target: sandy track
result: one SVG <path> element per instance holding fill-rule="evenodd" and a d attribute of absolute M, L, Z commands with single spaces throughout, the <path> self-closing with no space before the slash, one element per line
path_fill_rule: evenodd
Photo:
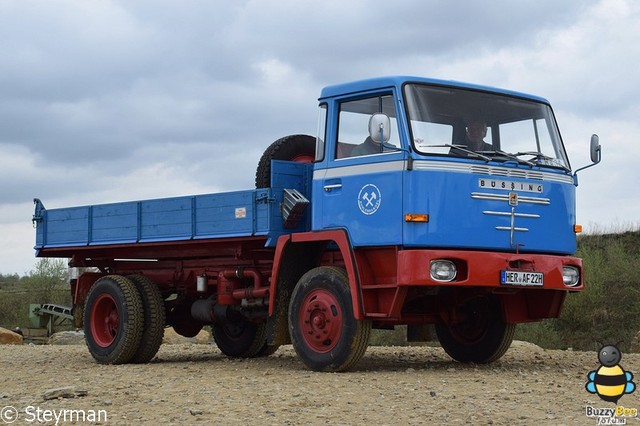
<path fill-rule="evenodd" d="M 573 425 L 596 424 L 596 419 L 585 416 L 585 407 L 615 407 L 585 391 L 587 373 L 600 367 L 595 352 L 549 351 L 523 342 L 516 342 L 503 358 L 492 365 L 465 365 L 454 362 L 438 347 L 370 347 L 355 371 L 344 373 L 316 373 L 306 370 L 289 345 L 267 358 L 245 360 L 227 358 L 211 345 L 163 345 L 153 362 L 143 365 L 106 366 L 95 363 L 85 346 L 0 346 L 0 407 L 13 406 L 21 417 L 13 424 L 36 424 L 37 409 L 54 415 L 65 410 L 84 410 L 85 414 L 105 409 L 108 425 L 165 424 L 261 424 L 297 425 L 302 424 L 370 424 L 374 425 L 425 424 L 562 424 Z M 49 389 L 63 386 L 78 386 L 87 390 L 89 395 L 73 399 L 43 400 L 43 393 Z M 623 354 L 621 366 L 640 377 L 640 354 Z M 640 391 L 622 397 L 618 404 L 635 408 L 640 407 Z M 627 424 L 640 423 L 637 418 L 627 418 Z M 75 424 L 61 419 L 58 424 Z M 43 424 L 56 424 L 53 419 Z"/>

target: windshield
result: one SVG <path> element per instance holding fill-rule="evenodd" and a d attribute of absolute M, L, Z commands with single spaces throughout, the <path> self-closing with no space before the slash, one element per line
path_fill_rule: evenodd
<path fill-rule="evenodd" d="M 569 165 L 551 109 L 547 104 L 505 95 L 459 88 L 440 87 L 417 84 L 407 84 L 405 88 L 410 128 L 415 150 L 423 154 L 436 154 L 460 157 L 478 158 L 488 161 L 515 161 L 531 165 L 542 165 L 569 169 Z"/>

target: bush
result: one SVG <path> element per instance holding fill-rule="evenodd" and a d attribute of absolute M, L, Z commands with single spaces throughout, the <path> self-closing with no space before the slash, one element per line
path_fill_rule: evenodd
<path fill-rule="evenodd" d="M 407 346 L 406 335 L 406 326 L 396 326 L 394 330 L 376 329 L 372 329 L 369 344 L 372 346 Z"/>
<path fill-rule="evenodd" d="M 563 349 L 570 347 L 579 350 L 595 350 L 603 343 L 624 342 L 623 348 L 629 345 L 640 328 L 640 232 L 628 232 L 618 234 L 585 236 L 579 239 L 579 246 L 577 255 L 583 259 L 585 274 L 585 290 L 577 294 L 568 294 L 562 312 L 558 319 L 544 321 L 540 323 L 520 325 L 516 335 L 517 339 L 530 341 L 543 347 Z"/>
<path fill-rule="evenodd" d="M 29 318 L 29 305 L 33 303 L 49 303 L 65 305 L 71 305 L 71 297 L 67 280 L 67 270 L 65 262 L 60 259 L 53 259 L 43 258 L 38 260 L 33 270 L 29 272 L 27 276 L 20 278 L 16 276 L 0 276 L 0 281 L 3 285 L 0 291 L 0 327 L 12 329 L 17 326 L 25 328 L 30 327 Z"/>

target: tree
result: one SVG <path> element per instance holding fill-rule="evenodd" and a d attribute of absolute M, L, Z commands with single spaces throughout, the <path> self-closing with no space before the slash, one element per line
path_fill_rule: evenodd
<path fill-rule="evenodd" d="M 25 279 L 25 286 L 31 293 L 32 298 L 31 303 L 60 303 L 67 298 L 60 294 L 64 292 L 68 293 L 68 282 L 67 267 L 65 261 L 61 259 L 40 258 L 37 262 L 33 270 L 30 271 Z"/>
<path fill-rule="evenodd" d="M 19 283 L 21 279 L 19 275 L 14 273 L 15 274 L 0 274 L 0 289 L 4 289 L 2 288 L 8 289 L 14 287 L 19 284 Z"/>

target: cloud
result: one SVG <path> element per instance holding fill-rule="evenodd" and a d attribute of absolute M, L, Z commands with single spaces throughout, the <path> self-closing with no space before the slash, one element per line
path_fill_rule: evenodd
<path fill-rule="evenodd" d="M 315 134 L 318 94 L 324 85 L 379 75 L 412 74 L 473 82 L 538 94 L 552 100 L 573 166 L 588 163 L 588 139 L 592 132 L 600 133 L 604 149 L 603 164 L 582 174 L 578 191 L 578 217 L 594 222 L 632 216 L 640 202 L 624 186 L 638 175 L 630 152 L 637 152 L 633 136 L 640 133 L 637 123 L 640 95 L 635 70 L 638 56 L 640 5 L 630 0 L 568 1 L 419 1 L 384 2 L 369 0 L 311 2 L 306 0 L 213 2 L 202 0 L 169 1 L 81 0 L 11 0 L 0 3 L 0 150 L 0 178 L 11 183 L 0 188 L 0 231 L 11 239 L 11 246 L 0 247 L 0 272 L 24 272 L 32 263 L 33 230 L 24 228 L 31 215 L 31 198 L 38 196 L 50 207 L 251 188 L 258 159 L 270 142 L 291 133 Z M 612 205 L 605 214 L 597 204 Z"/>

